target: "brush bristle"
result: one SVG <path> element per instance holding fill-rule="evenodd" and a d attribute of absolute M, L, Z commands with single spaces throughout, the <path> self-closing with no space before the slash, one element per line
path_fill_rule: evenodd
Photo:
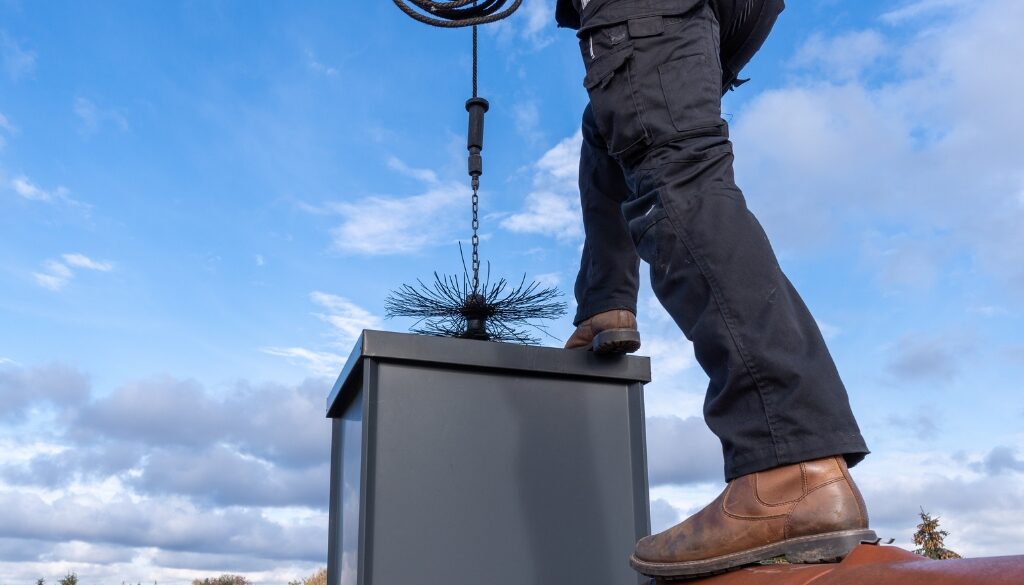
<path fill-rule="evenodd" d="M 442 275 L 435 272 L 433 282 L 428 285 L 419 279 L 416 286 L 405 284 L 390 294 L 385 301 L 386 317 L 410 317 L 418 319 L 409 330 L 415 333 L 440 336 L 467 337 L 469 320 L 482 318 L 487 338 L 494 341 L 538 344 L 541 340 L 529 332 L 528 328 L 550 336 L 544 326 L 533 321 L 559 318 L 567 312 L 566 303 L 556 300 L 562 294 L 553 287 L 543 287 L 537 282 L 526 283 L 525 274 L 518 286 L 511 287 L 505 278 L 490 286 L 488 281 L 474 290 L 467 276 Z"/>

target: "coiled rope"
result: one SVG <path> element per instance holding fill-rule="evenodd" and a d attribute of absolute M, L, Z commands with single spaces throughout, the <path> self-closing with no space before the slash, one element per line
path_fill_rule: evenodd
<path fill-rule="evenodd" d="M 505 8 L 510 0 L 455 0 L 444 2 L 429 0 L 393 0 L 396 5 L 409 16 L 420 22 L 434 26 L 445 28 L 457 28 L 490 23 L 506 18 L 516 11 L 521 4 L 523 0 L 513 0 L 511 5 Z"/>

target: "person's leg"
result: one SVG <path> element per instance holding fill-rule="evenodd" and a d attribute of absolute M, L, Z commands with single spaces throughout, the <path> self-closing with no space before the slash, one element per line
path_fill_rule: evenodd
<path fill-rule="evenodd" d="M 649 17 L 594 31 L 585 44 L 586 81 L 598 130 L 617 156 L 633 196 L 622 206 L 639 255 L 650 264 L 653 291 L 692 343 L 698 361 L 710 378 L 705 404 L 705 420 L 722 441 L 726 476 L 750 517 L 733 524 L 730 515 L 699 514 L 667 532 L 639 542 L 634 565 L 649 574 L 692 575 L 722 569 L 721 562 L 748 562 L 750 539 L 766 539 L 795 554 L 800 542 L 788 541 L 789 519 L 796 531 L 810 530 L 822 553 L 843 555 L 853 541 L 868 534 L 866 512 L 845 467 L 862 459 L 867 450 L 849 406 L 848 397 L 814 319 L 782 271 L 761 226 L 746 207 L 744 197 L 734 182 L 732 147 L 720 114 L 721 71 L 717 23 L 707 4 L 675 18 Z M 799 504 L 777 508 L 757 508 L 763 494 L 749 489 L 757 472 L 764 473 Z M 808 474 L 816 476 L 827 491 L 809 490 Z M 812 493 L 830 498 L 816 504 Z"/>
<path fill-rule="evenodd" d="M 721 68 L 718 57 L 717 24 L 709 7 L 704 5 L 678 18 L 642 19 L 643 23 L 611 27 L 593 32 L 595 59 L 584 52 L 596 129 L 618 154 L 630 198 L 621 206 L 639 255 L 650 265 L 654 293 L 694 345 L 695 356 L 710 378 L 704 412 L 709 426 L 723 441 L 727 479 L 776 466 L 843 453 L 853 465 L 867 452 L 850 408 L 844 387 L 813 317 L 781 270 L 764 231 L 749 210 L 734 180 L 732 146 L 720 113 Z"/>
<path fill-rule="evenodd" d="M 623 325 L 623 316 L 615 315 L 599 318 L 600 322 L 593 325 L 587 321 L 596 315 L 610 311 L 627 310 L 635 316 L 639 261 L 633 251 L 626 222 L 620 220 L 618 206 L 631 196 L 618 162 L 608 154 L 608 146 L 597 130 L 592 109 L 589 103 L 584 112 L 581 128 L 583 135 L 579 179 L 584 228 L 589 235 L 585 238 L 580 269 L 576 280 L 575 291 L 578 307 L 574 322 L 579 328 L 568 341 L 566 347 L 589 347 L 596 331 L 605 326 Z M 778 15 L 784 7 L 783 0 L 715 0 L 716 13 L 725 25 L 721 47 L 721 60 L 723 65 L 722 92 L 729 90 L 735 84 L 737 75 L 765 41 Z"/>
<path fill-rule="evenodd" d="M 608 350 L 635 351 L 639 346 L 635 319 L 639 281 L 639 260 L 621 210 L 621 204 L 631 196 L 618 162 L 609 156 L 606 145 L 596 128 L 589 104 L 584 113 L 582 123 L 582 142 L 579 172 L 580 196 L 585 237 L 580 267 L 575 285 L 577 309 L 573 323 L 579 327 L 566 344 L 567 348 L 590 347 L 596 335 L 608 328 L 631 331 L 637 342 L 628 344 L 616 343 L 609 345 Z"/>
<path fill-rule="evenodd" d="M 710 378 L 704 405 L 705 421 L 722 442 L 727 480 L 753 472 L 835 454 L 846 454 L 852 465 L 861 459 L 867 450 L 849 406 L 847 394 L 816 323 L 794 287 L 781 270 L 761 226 L 747 208 L 739 190 L 732 186 L 731 157 L 724 149 L 700 161 L 697 152 L 679 153 L 684 160 L 661 162 L 638 171 L 643 193 L 624 207 L 641 256 L 649 265 L 653 292 L 693 344 L 696 359 Z"/>

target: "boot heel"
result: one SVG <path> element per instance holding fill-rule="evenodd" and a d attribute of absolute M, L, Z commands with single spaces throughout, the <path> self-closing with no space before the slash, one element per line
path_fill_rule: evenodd
<path fill-rule="evenodd" d="M 598 333 L 594 338 L 591 347 L 593 352 L 599 354 L 622 353 L 632 353 L 638 350 L 641 344 L 639 333 L 636 329 L 609 329 Z"/>
<path fill-rule="evenodd" d="M 789 562 L 794 564 L 839 562 L 849 554 L 858 545 L 864 543 L 874 543 L 878 541 L 876 534 L 871 530 L 852 530 L 796 539 L 786 543 L 785 559 Z"/>

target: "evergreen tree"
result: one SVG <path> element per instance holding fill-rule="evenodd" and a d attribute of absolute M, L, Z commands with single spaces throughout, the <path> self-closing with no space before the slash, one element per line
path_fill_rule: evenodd
<path fill-rule="evenodd" d="M 950 549 L 945 548 L 944 539 L 950 533 L 939 529 L 939 517 L 933 518 L 921 508 L 920 514 L 921 522 L 917 527 L 917 531 L 913 537 L 913 543 L 919 547 L 914 552 L 919 555 L 938 560 L 955 559 L 962 557 Z"/>

